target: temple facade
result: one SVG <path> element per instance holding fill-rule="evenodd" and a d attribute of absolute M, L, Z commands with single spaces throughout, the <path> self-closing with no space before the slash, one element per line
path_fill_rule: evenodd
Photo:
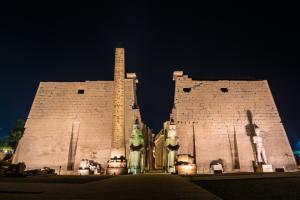
<path fill-rule="evenodd" d="M 115 55 L 114 81 L 56 82 L 44 82 L 40 83 L 25 126 L 25 132 L 18 145 L 13 159 L 14 163 L 25 162 L 27 169 L 39 169 L 45 167 L 53 168 L 60 174 L 88 174 L 91 169 L 96 170 L 101 164 L 101 169 L 108 174 L 143 173 L 157 169 L 161 172 L 184 174 L 209 173 L 246 172 L 294 171 L 297 167 L 294 156 L 268 84 L 267 80 L 194 80 L 186 75 L 181 71 L 175 71 L 173 77 L 175 88 L 174 105 L 170 114 L 170 120 L 164 123 L 163 129 L 154 137 L 152 131 L 142 121 L 136 95 L 136 90 L 138 81 L 135 73 L 125 73 L 125 52 L 123 48 L 116 48 Z"/>
<path fill-rule="evenodd" d="M 121 155 L 125 160 L 129 158 L 130 146 L 130 138 L 134 124 L 137 118 L 143 131 L 148 141 L 152 135 L 147 126 L 142 123 L 140 112 L 137 102 L 136 95 L 136 89 L 138 81 L 135 73 L 127 73 L 125 78 L 125 56 L 123 48 L 117 48 L 115 58 L 115 81 L 96 81 L 74 82 L 41 82 L 39 86 L 25 126 L 25 132 L 18 145 L 13 161 L 14 163 L 25 162 L 27 169 L 38 169 L 44 167 L 48 167 L 53 168 L 63 174 L 76 174 L 82 159 L 92 160 L 101 164 L 103 169 L 107 169 L 108 161 L 115 157 L 120 159 Z M 151 159 L 147 157 L 147 168 L 152 165 L 148 163 Z"/>
<path fill-rule="evenodd" d="M 178 167 L 186 167 L 182 172 L 183 174 L 196 173 L 212 173 L 215 167 L 216 171 L 225 172 L 286 171 L 292 171 L 296 169 L 297 165 L 283 125 L 278 112 L 267 81 L 265 80 L 194 80 L 186 75 L 181 71 L 175 71 L 172 78 L 175 82 L 175 88 L 174 105 L 170 117 L 170 121 L 166 122 L 162 131 L 156 136 L 155 143 L 155 154 L 156 160 L 155 167 L 167 169 L 171 167 L 166 161 L 169 151 L 166 143 L 169 131 L 169 123 L 176 127 L 176 135 L 179 147 L 177 151 L 177 163 Z"/>

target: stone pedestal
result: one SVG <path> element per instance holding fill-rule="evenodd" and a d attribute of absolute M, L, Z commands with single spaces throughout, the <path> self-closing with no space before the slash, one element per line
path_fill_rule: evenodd
<path fill-rule="evenodd" d="M 197 169 L 196 164 L 194 164 L 195 161 L 193 157 L 188 154 L 181 154 L 177 156 L 176 171 L 178 174 L 179 175 L 195 175 L 197 173 Z"/>
<path fill-rule="evenodd" d="M 79 169 L 78 171 L 78 175 L 90 175 L 90 170 L 88 169 Z"/>
<path fill-rule="evenodd" d="M 273 168 L 271 164 L 259 164 L 256 169 L 256 172 L 273 172 Z"/>
<path fill-rule="evenodd" d="M 213 173 L 216 174 L 222 174 L 223 172 L 223 166 L 220 164 L 215 164 L 217 165 L 212 165 L 211 168 Z"/>
<path fill-rule="evenodd" d="M 262 171 L 265 172 L 273 172 L 273 168 L 271 164 L 265 164 L 263 165 L 262 166 Z"/>
<path fill-rule="evenodd" d="M 197 171 L 196 169 L 196 165 L 194 164 L 188 164 L 186 165 L 178 165 L 176 166 L 176 170 L 179 176 L 180 175 L 195 175 Z"/>
<path fill-rule="evenodd" d="M 112 159 L 108 161 L 108 166 L 106 170 L 106 174 L 109 175 L 123 175 L 128 173 L 126 172 L 128 172 L 126 159 L 122 158 L 112 158 Z"/>
<path fill-rule="evenodd" d="M 101 171 L 99 170 L 94 170 L 94 175 L 101 175 Z"/>
<path fill-rule="evenodd" d="M 168 172 L 171 173 L 176 173 L 176 167 L 174 166 L 170 167 L 168 167 Z"/>
<path fill-rule="evenodd" d="M 76 171 L 70 170 L 69 170 L 64 173 L 60 172 L 60 175 L 75 175 L 79 175 L 79 172 L 77 172 L 77 174 L 76 173 Z"/>
<path fill-rule="evenodd" d="M 141 173 L 141 169 L 137 168 L 133 168 L 135 169 L 130 169 L 127 171 L 131 174 L 137 174 Z"/>

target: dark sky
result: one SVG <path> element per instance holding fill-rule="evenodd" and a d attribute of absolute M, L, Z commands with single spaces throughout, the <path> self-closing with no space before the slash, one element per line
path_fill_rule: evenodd
<path fill-rule="evenodd" d="M 299 26 L 297 6 L 282 2 L 278 3 L 274 1 L 263 4 L 255 1 L 242 5 L 226 1 L 198 4 L 187 1 L 174 1 L 156 4 L 151 1 L 125 1 L 114 1 L 110 4 L 90 4 L 73 1 L 56 5 L 26 1 L 20 4 L 0 5 L 0 87 L 1 91 L 0 106 L 0 135 L 6 135 L 17 119 L 26 118 L 39 82 L 45 81 L 113 80 L 113 60 L 115 46 L 120 40 L 124 43 L 126 54 L 126 72 L 137 72 L 140 82 L 138 86 L 138 99 L 144 121 L 157 132 L 161 128 L 163 121 L 168 119 L 173 100 L 174 84 L 171 73 L 175 70 L 182 70 L 191 77 L 218 78 L 251 78 L 268 79 L 290 140 L 294 149 L 300 149 L 300 113 L 299 75 L 296 68 L 299 64 Z"/>

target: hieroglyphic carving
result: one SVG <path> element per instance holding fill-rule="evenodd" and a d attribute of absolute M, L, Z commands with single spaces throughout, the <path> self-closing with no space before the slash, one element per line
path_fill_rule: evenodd
<path fill-rule="evenodd" d="M 114 92 L 113 117 L 113 121 L 112 142 L 111 157 L 116 157 L 125 156 L 125 143 L 124 136 L 125 138 L 124 129 L 125 129 L 124 124 L 125 107 L 124 106 L 125 102 L 124 97 L 124 81 L 125 73 L 124 52 L 124 48 L 116 48 L 115 55 L 115 59 L 114 80 Z"/>

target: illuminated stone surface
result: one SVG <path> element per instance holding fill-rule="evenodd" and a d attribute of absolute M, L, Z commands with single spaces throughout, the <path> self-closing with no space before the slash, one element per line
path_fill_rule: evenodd
<path fill-rule="evenodd" d="M 224 172 L 231 172 L 235 171 L 250 172 L 254 170 L 253 165 L 253 161 L 257 161 L 253 138 L 255 134 L 254 128 L 260 128 L 268 161 L 274 168 L 279 167 L 284 167 L 288 170 L 292 170 L 296 169 L 296 163 L 288 140 L 270 90 L 266 80 L 252 81 L 243 80 L 239 81 L 229 80 L 210 81 L 200 80 L 193 80 L 181 72 L 175 72 L 174 77 L 176 84 L 175 88 L 174 107 L 171 115 L 176 123 L 176 129 L 180 147 L 178 153 L 194 155 L 193 148 L 193 132 L 195 136 L 197 173 L 209 173 L 210 169 L 210 164 L 213 160 L 222 159 L 224 162 Z"/>
<path fill-rule="evenodd" d="M 136 100 L 136 87 L 137 79 L 134 73 L 127 74 L 127 79 L 124 78 L 124 49 L 117 47 L 115 65 L 115 81 L 58 82 L 41 82 L 25 126 L 26 130 L 18 146 L 13 162 L 25 162 L 29 170 L 47 166 L 58 170 L 61 165 L 62 175 L 68 170 L 77 170 L 81 159 L 88 159 L 96 161 L 106 168 L 108 160 L 113 157 L 129 157 L 129 140 L 134 122 L 137 118 L 142 122 Z M 250 81 L 245 80 L 237 81 L 230 80 L 208 81 L 193 80 L 181 72 L 174 72 L 175 88 L 174 106 L 171 114 L 176 126 L 176 134 L 180 147 L 178 151 L 178 155 L 191 155 L 196 163 L 198 173 L 210 173 L 210 163 L 221 158 L 224 163 L 224 172 L 254 172 L 253 164 L 258 161 L 256 149 L 254 142 L 255 129 L 259 128 L 264 142 L 264 148 L 268 162 L 274 169 L 283 168 L 288 171 L 296 169 L 296 163 L 289 143 L 270 90 L 266 80 Z M 156 168 L 163 169 L 168 157 L 166 153 L 165 133 L 159 134 L 155 143 Z M 151 166 L 148 162 L 147 167 Z"/>
<path fill-rule="evenodd" d="M 125 60 L 124 49 L 122 48 L 116 48 L 115 57 L 114 79 L 113 110 L 113 124 L 111 150 L 111 158 L 124 156 L 125 157 L 125 122 L 125 101 L 124 97 L 125 91 L 125 86 L 124 82 L 125 76 Z"/>
<path fill-rule="evenodd" d="M 273 167 L 272 165 L 268 164 L 259 164 L 256 169 L 256 172 L 274 172 Z"/>
<path fill-rule="evenodd" d="M 117 90 L 123 91 L 121 95 L 121 100 L 118 104 L 118 108 L 123 106 L 123 111 L 120 109 L 115 109 L 114 115 L 113 109 L 114 96 L 114 81 L 96 81 L 74 82 L 41 82 L 37 92 L 25 126 L 26 130 L 17 148 L 13 162 L 25 162 L 28 169 L 34 169 L 41 168 L 45 166 L 53 168 L 57 170 L 61 167 L 61 173 L 65 174 L 68 169 L 74 171 L 78 170 L 81 159 L 86 159 L 93 160 L 101 164 L 105 169 L 107 166 L 107 162 L 111 157 L 111 153 L 128 157 L 129 151 L 129 139 L 132 130 L 132 126 L 137 118 L 141 121 L 139 110 L 137 106 L 136 95 L 136 76 L 132 72 L 128 78 L 123 78 L 124 85 Z M 117 52 L 124 53 L 123 49 L 117 49 L 116 66 L 123 68 L 122 59 Z M 113 123 L 115 124 L 115 133 L 113 138 Z M 113 115 L 117 116 L 113 121 Z"/>

